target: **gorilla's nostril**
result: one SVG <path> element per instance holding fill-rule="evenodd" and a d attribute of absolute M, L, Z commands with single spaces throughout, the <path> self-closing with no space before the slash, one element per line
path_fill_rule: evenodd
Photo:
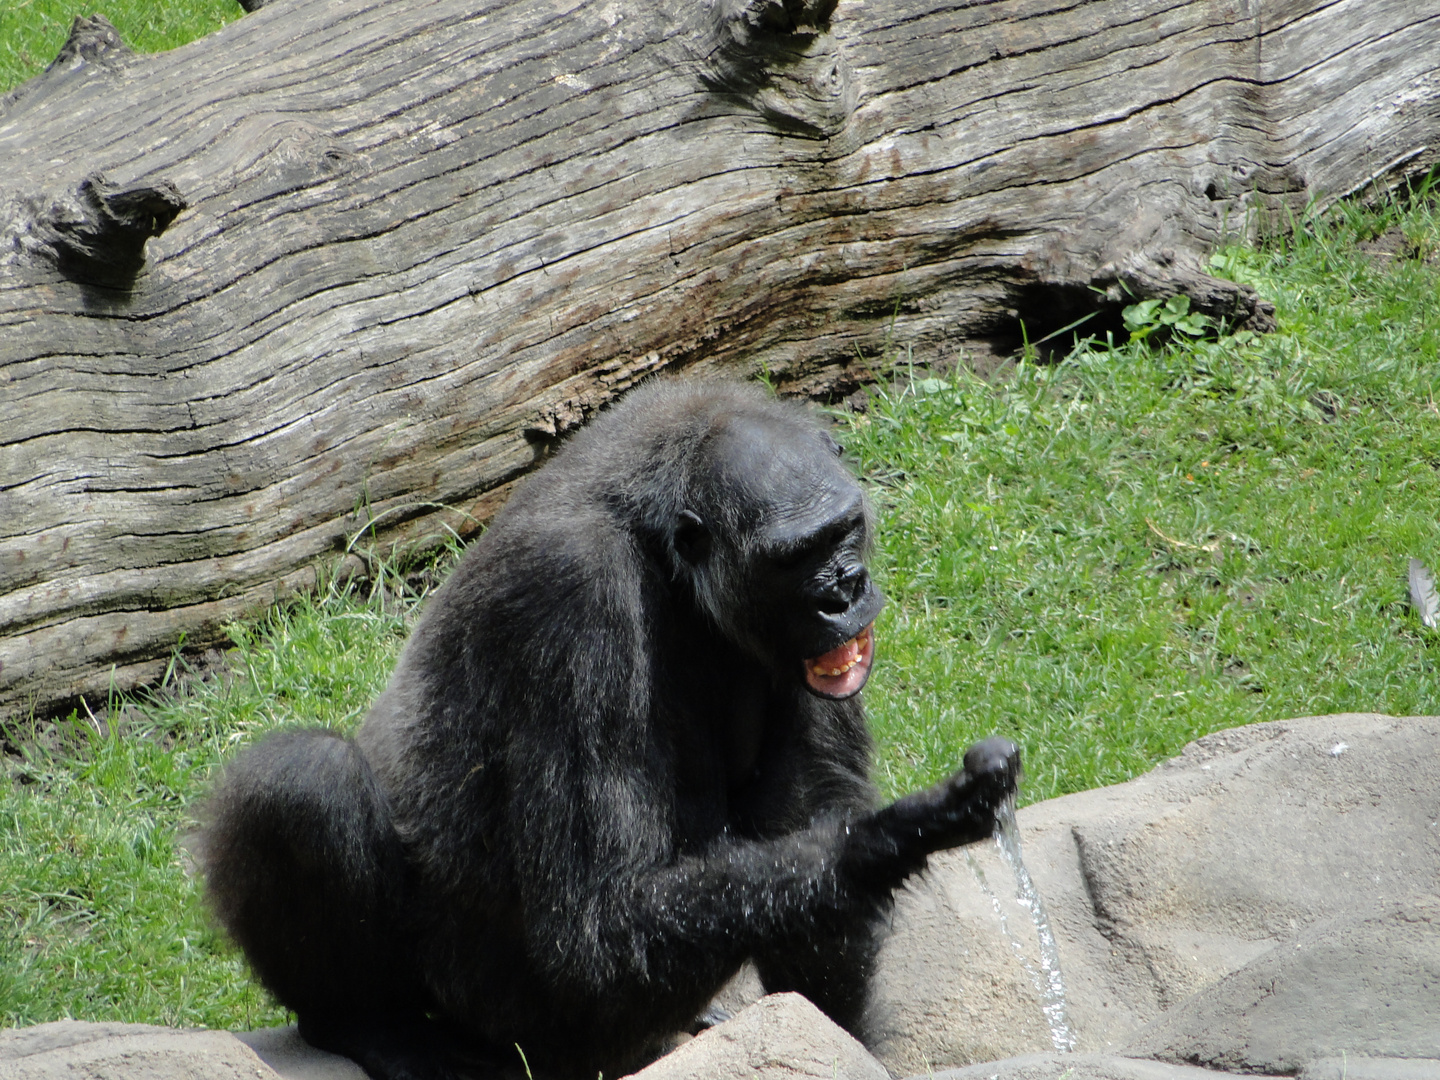
<path fill-rule="evenodd" d="M 840 583 L 843 589 L 848 595 L 849 601 L 853 602 L 862 595 L 868 583 L 868 576 L 864 567 L 853 568 L 842 577 Z"/>

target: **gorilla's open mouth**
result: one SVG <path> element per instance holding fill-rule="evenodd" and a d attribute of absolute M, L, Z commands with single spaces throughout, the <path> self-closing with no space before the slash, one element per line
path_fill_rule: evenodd
<path fill-rule="evenodd" d="M 848 698 L 859 692 L 867 681 L 873 659 L 873 623 L 864 628 L 857 636 L 821 656 L 803 661 L 806 686 L 812 692 L 825 698 L 838 699 Z"/>

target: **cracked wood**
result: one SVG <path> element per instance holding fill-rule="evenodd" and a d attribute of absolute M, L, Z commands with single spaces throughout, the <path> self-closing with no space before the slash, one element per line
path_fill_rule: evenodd
<path fill-rule="evenodd" d="M 1200 309 L 1263 328 L 1270 315 L 1250 292 L 1204 274 L 1204 254 L 1267 209 L 1296 208 L 1428 169 L 1440 144 L 1440 8 L 1407 0 L 699 0 L 692 4 L 610 0 L 277 0 L 210 37 L 165 55 L 133 56 L 103 20 L 81 20 L 57 63 L 0 105 L 0 713 L 20 713 L 158 675 L 173 644 L 214 641 L 223 623 L 312 582 L 317 559 L 338 558 L 371 521 L 385 541 L 473 531 L 559 437 L 636 381 L 661 368 L 768 373 L 789 393 L 852 387 L 894 340 L 938 361 L 1009 346 L 1128 296 L 1188 293 Z"/>

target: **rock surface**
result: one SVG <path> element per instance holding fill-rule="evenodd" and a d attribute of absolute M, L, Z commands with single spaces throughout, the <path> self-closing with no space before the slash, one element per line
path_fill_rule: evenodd
<path fill-rule="evenodd" d="M 301 1038 L 296 1027 L 290 1026 L 235 1033 L 235 1037 L 243 1042 L 284 1080 L 367 1080 L 365 1072 L 349 1058 L 313 1048 Z"/>
<path fill-rule="evenodd" d="M 0 1076 L 7 1080 L 277 1080 L 277 1074 L 236 1037 L 224 1031 L 182 1031 L 147 1025 L 61 1021 L 25 1028 L 0 1031 Z"/>
<path fill-rule="evenodd" d="M 1220 1080 L 1228 1074 L 1204 1068 L 1102 1053 L 1067 1053 L 1052 1052 L 1022 1056 L 929 1074 L 922 1080 Z M 1317 1060 L 1300 1071 L 1297 1080 L 1440 1080 L 1440 1060 L 1349 1056 Z M 1250 1080 L 1267 1080 L 1271 1074 L 1250 1074 Z"/>
<path fill-rule="evenodd" d="M 1026 1055 L 926 1075 L 926 1080 L 1217 1080 L 1217 1073 L 1203 1068 L 1101 1053 L 1069 1053 L 1052 1052 Z"/>
<path fill-rule="evenodd" d="M 1348 1056 L 1321 1059 L 1306 1066 L 1299 1074 L 1299 1080 L 1437 1080 L 1440 1076 L 1440 1059 L 1414 1059 Z"/>
<path fill-rule="evenodd" d="M 1131 782 L 1036 804 L 1019 812 L 1024 857 L 1050 918 L 1065 982 L 1069 1022 L 1077 1050 L 1148 1053 L 1258 1071 L 1282 1061 L 1291 1073 L 1315 1056 L 1437 1057 L 1418 1032 L 1440 1032 L 1440 983 L 1435 982 L 1436 928 L 1428 902 L 1440 889 L 1440 719 L 1345 714 L 1261 724 L 1217 733 L 1190 744 L 1180 756 Z M 868 1021 L 867 1042 L 894 1074 L 906 1075 L 1055 1049 L 1034 975 L 1040 966 L 1029 912 L 1015 900 L 1014 878 L 991 844 L 936 859 L 929 875 L 899 898 Z M 1343 986 L 1304 988 L 1305 978 L 1323 978 L 1320 955 L 1335 956 L 1369 940 L 1373 962 L 1348 969 Z M 1262 971 L 1283 974 L 1287 990 L 1261 1009 L 1251 1000 Z M 1389 905 L 1388 928 L 1407 928 L 1406 956 L 1379 946 L 1389 930 L 1371 921 L 1378 905 Z M 1247 1024 L 1246 1048 L 1204 1036 L 1205 1024 Z M 1357 1015 L 1338 1025 L 1333 1009 L 1348 997 L 1388 1021 L 1372 1025 Z"/>
<path fill-rule="evenodd" d="M 889 1073 L 856 1039 L 835 1024 L 802 995 L 790 993 L 766 996 L 741 1011 L 730 1020 L 704 1032 L 634 1075 L 634 1080 L 795 1080 L 812 1077 L 818 1080 L 889 1080 Z"/>
<path fill-rule="evenodd" d="M 1162 1060 L 1197 1063 L 1216 1070 L 1291 1074 L 1320 1059 L 1372 1048 L 1400 1058 L 1440 1058 L 1440 900 L 1432 896 L 1419 896 L 1388 904 L 1367 914 L 1347 914 L 1320 922 L 1171 1009 L 1144 1030 L 1127 1051 Z"/>

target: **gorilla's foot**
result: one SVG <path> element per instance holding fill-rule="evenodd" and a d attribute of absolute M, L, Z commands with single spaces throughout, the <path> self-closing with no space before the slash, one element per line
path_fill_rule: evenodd
<path fill-rule="evenodd" d="M 300 1035 L 315 1048 L 351 1058 L 374 1080 L 463 1080 L 501 1080 L 502 1074 L 495 1062 L 475 1059 L 440 1025 L 426 1018 L 410 1019 L 363 1017 L 339 1020 L 328 1019 L 320 1020 L 302 1015 L 297 1019 Z M 457 1059 L 464 1060 L 464 1074 L 457 1069 Z"/>

